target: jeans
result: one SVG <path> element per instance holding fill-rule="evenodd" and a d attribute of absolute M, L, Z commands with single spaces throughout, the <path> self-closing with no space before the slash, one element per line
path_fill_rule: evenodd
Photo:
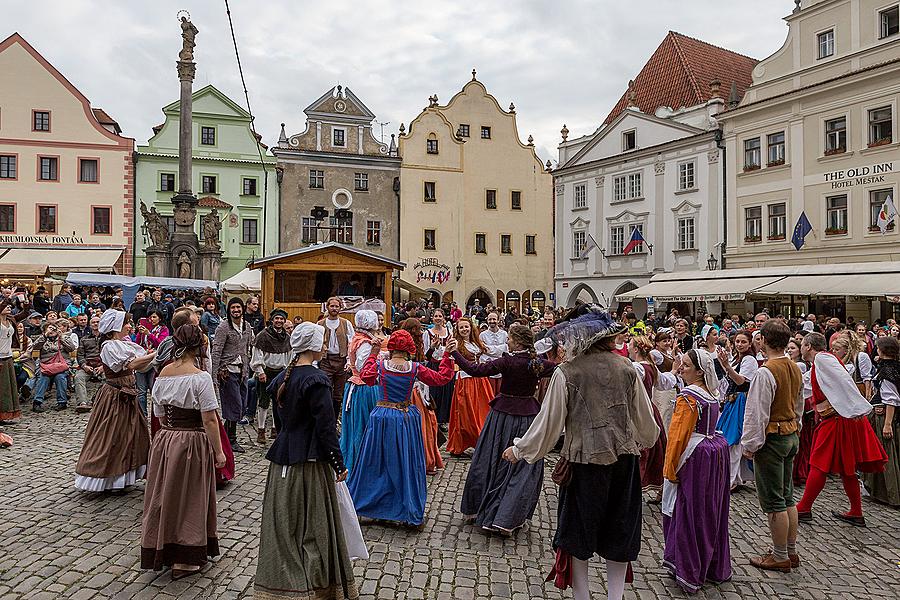
<path fill-rule="evenodd" d="M 77 369 L 74 380 L 76 402 L 78 406 L 84 406 L 88 405 L 91 399 L 88 397 L 87 386 L 88 382 L 91 380 L 91 376 L 82 369 Z M 99 381 L 103 382 L 103 376 L 99 375 Z"/>
<path fill-rule="evenodd" d="M 55 385 L 56 390 L 57 404 L 61 406 L 67 405 L 68 396 L 67 392 L 68 384 L 68 371 L 59 374 L 50 376 L 41 374 L 37 375 L 37 384 L 35 390 L 34 404 L 39 405 L 43 404 L 44 397 L 50 386 L 51 382 Z"/>
<path fill-rule="evenodd" d="M 146 416 L 147 412 L 147 400 L 148 394 L 152 389 L 156 375 L 155 370 L 151 368 L 147 373 L 135 372 L 136 387 L 137 391 L 137 396 L 141 409 Z"/>

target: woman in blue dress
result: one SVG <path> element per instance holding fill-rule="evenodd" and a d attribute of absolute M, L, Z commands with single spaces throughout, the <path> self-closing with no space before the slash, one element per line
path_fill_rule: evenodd
<path fill-rule="evenodd" d="M 740 442 L 742 434 L 747 392 L 753 377 L 759 369 L 759 364 L 755 356 L 751 334 L 743 330 L 734 335 L 733 342 L 735 352 L 733 360 L 729 361 L 723 350 L 719 349 L 719 363 L 724 365 L 729 387 L 725 396 L 725 401 L 716 428 L 722 432 L 729 446 L 731 491 L 754 478 L 748 462 L 743 456 Z"/>
<path fill-rule="evenodd" d="M 375 340 L 382 340 L 377 314 L 370 310 L 359 310 L 355 316 L 356 329 L 348 350 L 348 363 L 352 374 L 344 389 L 340 445 L 346 468 L 352 472 L 358 454 L 361 447 L 370 414 L 381 397 L 381 387 L 365 384 L 360 377 L 360 373 L 368 357 L 374 352 Z"/>
<path fill-rule="evenodd" d="M 391 357 L 387 360 L 378 360 L 380 342 L 375 342 L 359 376 L 366 385 L 379 385 L 382 391 L 382 398 L 370 414 L 362 445 L 349 479 L 348 486 L 358 515 L 362 517 L 397 522 L 418 527 L 423 526 L 426 497 L 426 471 L 420 413 L 410 400 L 416 379 L 428 385 L 445 385 L 454 376 L 454 364 L 451 354 L 456 348 L 456 341 L 450 340 L 437 372 L 409 359 L 416 353 L 416 346 L 409 331 L 399 330 L 391 335 L 386 345 Z"/>

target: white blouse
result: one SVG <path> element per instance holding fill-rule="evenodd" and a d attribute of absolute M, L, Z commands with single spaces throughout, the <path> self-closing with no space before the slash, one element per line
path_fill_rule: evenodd
<path fill-rule="evenodd" d="M 128 362 L 132 359 L 146 355 L 146 350 L 137 344 L 127 340 L 109 340 L 102 344 L 100 353 L 101 361 L 114 372 L 119 372 L 123 370 Z"/>
<path fill-rule="evenodd" d="M 492 358 L 486 354 L 482 354 L 478 346 L 472 342 L 466 342 L 465 346 L 468 351 L 474 355 L 474 359 L 470 362 L 479 363 L 489 362 Z M 464 371 L 460 369 L 457 373 L 458 380 L 472 377 Z"/>
<path fill-rule="evenodd" d="M 849 374 L 855 377 L 857 363 L 860 371 L 860 378 L 863 382 L 872 380 L 873 374 L 873 366 L 872 361 L 868 354 L 860 351 L 855 362 L 848 362 L 845 366 Z"/>
<path fill-rule="evenodd" d="M 883 404 L 896 407 L 900 407 L 900 395 L 896 386 L 890 381 L 885 380 L 881 382 L 880 395 Z"/>
<path fill-rule="evenodd" d="M 0 359 L 10 358 L 12 355 L 11 345 L 12 347 L 12 340 L 16 330 L 15 323 L 11 321 L 12 325 L 4 325 L 0 322 Z"/>
<path fill-rule="evenodd" d="M 158 417 L 164 416 L 165 412 L 164 404 L 191 410 L 199 410 L 205 412 L 218 410 L 218 402 L 215 394 L 212 377 L 208 372 L 201 371 L 196 373 L 168 376 L 158 376 L 152 389 L 153 407 L 153 414 Z"/>

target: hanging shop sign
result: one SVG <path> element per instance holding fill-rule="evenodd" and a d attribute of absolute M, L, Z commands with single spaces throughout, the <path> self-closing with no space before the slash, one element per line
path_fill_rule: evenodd
<path fill-rule="evenodd" d="M 852 187 L 855 185 L 869 185 L 879 183 L 884 183 L 886 174 L 894 173 L 893 162 L 886 162 L 877 164 L 824 173 L 824 178 L 826 183 L 830 183 L 832 189 L 839 189 Z"/>
<path fill-rule="evenodd" d="M 431 282 L 429 283 L 440 285 L 451 279 L 451 267 L 441 262 L 436 258 L 421 258 L 414 264 L 413 268 L 416 273 L 416 283 Z"/>

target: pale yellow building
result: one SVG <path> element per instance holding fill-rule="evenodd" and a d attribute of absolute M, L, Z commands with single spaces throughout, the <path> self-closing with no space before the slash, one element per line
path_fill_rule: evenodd
<path fill-rule="evenodd" d="M 783 46 L 753 69 L 753 81 L 739 105 L 716 116 L 723 128 L 727 162 L 727 227 L 723 265 L 728 269 L 900 261 L 900 228 L 895 221 L 884 234 L 878 226 L 878 213 L 889 197 L 896 207 L 900 169 L 900 141 L 897 136 L 897 114 L 900 97 L 900 4 L 883 0 L 804 0 L 785 20 L 789 29 Z M 811 310 L 868 319 L 896 316 L 897 308 L 884 295 L 896 293 L 896 288 L 876 294 L 837 289 L 826 295 L 814 285 L 808 289 L 783 288 L 794 296 L 795 311 Z M 791 304 L 791 297 L 770 284 L 767 299 L 756 293 L 755 309 L 767 304 L 779 310 Z M 812 228 L 799 252 L 791 242 L 797 222 L 804 212 Z"/>
<path fill-rule="evenodd" d="M 402 278 L 430 292 L 435 303 L 456 301 L 463 310 L 478 298 L 482 306 L 490 303 L 504 308 L 529 303 L 537 309 L 550 302 L 553 285 L 553 210 L 552 177 L 536 155 L 531 136 L 523 144 L 517 132 L 515 107 L 504 110 L 473 73 L 472 79 L 444 106 L 433 96 L 428 105 L 411 123 L 407 133 L 402 125 L 398 151 L 402 158 L 400 202 L 401 259 L 406 265 Z"/>
<path fill-rule="evenodd" d="M 92 108 L 84 95 L 17 33 L 0 42 L 0 220 L 0 276 L 16 275 L 4 266 L 46 264 L 51 272 L 62 273 L 73 271 L 113 272 L 129 275 L 133 273 L 134 139 L 123 137 L 117 123 L 101 109 Z"/>

